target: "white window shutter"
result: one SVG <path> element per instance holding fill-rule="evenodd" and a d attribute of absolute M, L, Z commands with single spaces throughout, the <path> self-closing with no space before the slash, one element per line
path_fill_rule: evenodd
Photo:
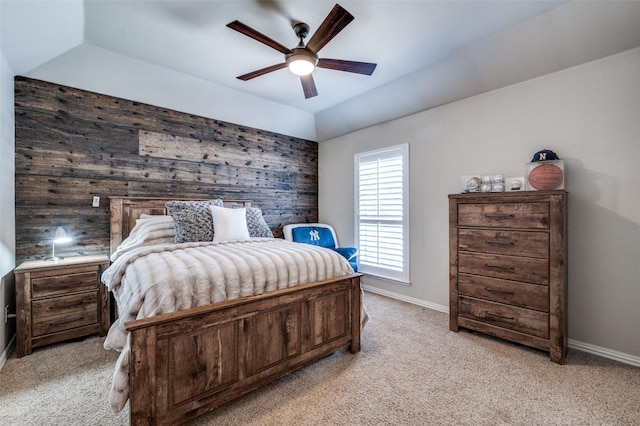
<path fill-rule="evenodd" d="M 356 185 L 356 225 L 359 254 L 359 267 L 362 272 L 405 282 L 409 282 L 408 229 L 408 144 L 395 147 L 355 155 Z"/>

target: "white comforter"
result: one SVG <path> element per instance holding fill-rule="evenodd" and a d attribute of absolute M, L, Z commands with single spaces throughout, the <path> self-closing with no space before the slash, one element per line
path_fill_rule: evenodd
<path fill-rule="evenodd" d="M 102 276 L 103 283 L 112 291 L 117 302 L 119 317 L 111 327 L 104 344 L 105 348 L 122 351 L 116 365 L 110 396 L 111 408 L 117 413 L 123 408 L 128 398 L 129 378 L 129 347 L 124 323 L 129 321 L 270 291 L 344 275 L 352 274 L 353 270 L 344 257 L 331 250 L 311 245 L 295 243 L 279 239 L 260 238 L 243 241 L 217 243 L 211 242 L 172 244 L 166 244 L 135 248 L 120 254 Z"/>

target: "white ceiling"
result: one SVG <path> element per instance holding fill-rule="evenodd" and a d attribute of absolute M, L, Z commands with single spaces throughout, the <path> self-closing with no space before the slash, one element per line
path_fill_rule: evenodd
<path fill-rule="evenodd" d="M 613 2 L 519 1 L 340 1 L 341 5 L 356 18 L 318 53 L 322 57 L 378 63 L 372 77 L 319 68 L 313 73 L 319 96 L 305 100 L 298 77 L 284 69 L 247 81 L 237 80 L 235 76 L 285 61 L 281 53 L 226 27 L 227 23 L 237 19 L 286 46 L 295 47 L 297 42 L 291 23 L 302 21 L 310 25 L 312 34 L 334 5 L 335 1 L 281 1 L 271 0 L 239 1 L 199 1 L 1 0 L 2 26 L 2 52 L 16 74 L 26 75 L 80 45 L 88 45 L 246 94 L 242 99 L 261 99 L 314 115 L 317 140 L 325 140 L 356 129 L 497 88 L 640 46 L 640 1 Z"/>
<path fill-rule="evenodd" d="M 557 6 L 559 2 L 518 2 L 342 1 L 341 5 L 356 18 L 318 53 L 322 57 L 379 63 L 371 77 L 318 68 L 314 74 L 319 96 L 309 99 L 304 98 L 299 78 L 284 69 L 245 82 L 234 77 L 258 69 L 284 62 L 284 54 L 226 27 L 227 23 L 237 19 L 288 47 L 294 48 L 298 42 L 291 23 L 299 20 L 311 26 L 310 37 L 333 7 L 333 1 L 237 1 L 186 2 L 89 2 L 85 4 L 85 39 L 94 45 L 240 90 L 303 110 L 315 113 L 430 64 L 462 47 L 482 39 Z"/>

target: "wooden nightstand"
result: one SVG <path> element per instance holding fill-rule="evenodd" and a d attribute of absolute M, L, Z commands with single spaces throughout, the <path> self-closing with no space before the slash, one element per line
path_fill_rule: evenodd
<path fill-rule="evenodd" d="M 93 255 L 67 258 L 57 261 L 27 261 L 18 266 L 14 271 L 16 280 L 17 332 L 17 357 L 31 354 L 34 347 L 97 333 L 104 337 L 110 325 L 108 292 L 100 280 L 100 275 L 109 265 L 109 258 L 105 255 Z"/>

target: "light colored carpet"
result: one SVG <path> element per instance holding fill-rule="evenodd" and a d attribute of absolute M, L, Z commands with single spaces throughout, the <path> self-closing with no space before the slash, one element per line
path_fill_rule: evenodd
<path fill-rule="evenodd" d="M 566 364 L 561 366 L 550 362 L 546 353 L 464 331 L 453 333 L 448 330 L 448 315 L 373 294 L 367 292 L 364 299 L 371 318 L 362 335 L 362 352 L 354 355 L 342 350 L 193 421 L 191 425 L 525 425 L 640 425 L 640 368 L 635 367 L 576 351 L 569 352 Z M 111 414 L 107 400 L 115 354 L 104 350 L 101 338 L 93 337 L 79 342 L 71 342 L 38 349 L 31 355 L 20 359 L 10 358 L 0 373 L 0 425 L 127 425 L 128 409 L 116 415 Z"/>

